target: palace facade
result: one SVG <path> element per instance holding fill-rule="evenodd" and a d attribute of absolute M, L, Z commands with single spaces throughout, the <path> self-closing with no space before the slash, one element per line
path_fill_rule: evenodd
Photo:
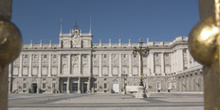
<path fill-rule="evenodd" d="M 111 43 L 111 39 L 108 43 L 92 43 L 92 33 L 83 33 L 76 27 L 69 33 L 60 33 L 59 38 L 59 44 L 42 44 L 42 40 L 39 44 L 24 44 L 19 57 L 14 62 L 9 65 L 9 92 L 12 93 L 95 93 L 93 92 L 102 93 L 122 93 L 125 86 L 138 86 L 140 79 L 140 57 L 132 54 L 134 46 L 138 46 L 140 44 L 132 43 L 129 39 L 128 43 L 121 43 L 120 39 L 118 43 Z M 149 56 L 143 59 L 143 79 L 145 87 L 150 92 L 203 92 L 203 87 L 202 66 L 196 62 L 191 56 L 188 50 L 187 42 L 188 38 L 186 37 L 176 37 L 172 42 L 151 42 L 147 39 L 146 43 L 143 44 L 144 47 L 149 47 L 150 51 Z"/>

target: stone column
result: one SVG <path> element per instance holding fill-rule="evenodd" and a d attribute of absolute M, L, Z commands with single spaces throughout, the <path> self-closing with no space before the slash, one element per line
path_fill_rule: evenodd
<path fill-rule="evenodd" d="M 132 63 L 131 65 L 132 54 L 129 54 L 129 74 L 127 75 L 132 76 L 132 69 L 131 71 L 132 65 L 131 67 Z"/>
<path fill-rule="evenodd" d="M 48 73 L 48 77 L 52 76 L 51 75 L 51 62 L 52 64 L 51 59 L 51 54 L 48 54 L 49 58 Z"/>
<path fill-rule="evenodd" d="M 149 63 L 150 61 L 151 74 L 154 75 L 155 75 L 154 72 L 155 74 L 154 67 L 154 53 L 150 53 L 149 56 L 149 60 L 150 58 Z"/>
<path fill-rule="evenodd" d="M 99 54 L 99 76 L 102 76 L 102 54 Z"/>
<path fill-rule="evenodd" d="M 81 60 L 82 58 L 81 59 L 81 54 L 79 54 L 79 75 L 82 75 L 81 71 L 82 73 L 81 69 L 82 70 Z"/>
<path fill-rule="evenodd" d="M 188 48 L 187 51 L 187 68 L 190 68 L 191 67 L 190 62 L 190 54 Z"/>
<path fill-rule="evenodd" d="M 112 76 L 112 54 L 110 54 L 109 57 L 109 76 Z"/>
<path fill-rule="evenodd" d="M 41 54 L 37 55 L 39 56 L 39 64 L 38 77 L 41 77 L 42 65 L 42 59 L 41 61 L 42 55 Z"/>
<path fill-rule="evenodd" d="M 8 73 L 10 78 L 12 75 L 12 70 L 13 62 L 9 64 Z"/>
<path fill-rule="evenodd" d="M 29 54 L 29 58 L 30 56 L 29 61 L 29 69 L 28 76 L 31 77 L 32 76 L 31 72 L 32 74 L 32 54 Z"/>
<path fill-rule="evenodd" d="M 87 88 L 87 93 L 90 93 L 90 82 L 91 78 L 89 77 L 88 76 Z"/>
<path fill-rule="evenodd" d="M 68 75 L 72 74 L 71 73 L 71 54 L 69 54 L 68 57 Z"/>
<path fill-rule="evenodd" d="M 92 55 L 90 53 L 88 56 L 88 64 L 89 66 L 88 67 L 89 71 L 88 72 L 90 77 L 92 73 L 91 71 L 92 69 L 92 65 L 91 61 L 92 63 L 91 59 Z"/>
<path fill-rule="evenodd" d="M 78 93 L 81 93 L 80 84 L 81 86 L 81 79 L 82 78 L 78 77 Z"/>
<path fill-rule="evenodd" d="M 69 87 L 69 82 L 70 78 L 68 76 L 67 78 L 67 94 L 71 93 L 70 92 Z"/>
<path fill-rule="evenodd" d="M 183 49 L 178 50 L 179 52 L 179 56 L 177 56 L 181 59 L 178 60 L 179 66 L 179 71 L 183 70 Z"/>
<path fill-rule="evenodd" d="M 164 73 L 164 53 L 161 53 L 161 73 L 164 77 L 165 74 Z"/>
<path fill-rule="evenodd" d="M 19 77 L 21 77 L 23 72 L 22 70 L 23 68 L 23 54 L 21 54 L 20 56 L 20 60 L 19 64 L 20 62 L 19 67 Z"/>
<path fill-rule="evenodd" d="M 121 58 L 122 54 L 119 54 L 119 77 L 121 77 L 122 71 L 122 59 Z"/>
<path fill-rule="evenodd" d="M 61 67 L 61 54 L 56 55 L 58 56 L 58 77 L 60 75 Z"/>

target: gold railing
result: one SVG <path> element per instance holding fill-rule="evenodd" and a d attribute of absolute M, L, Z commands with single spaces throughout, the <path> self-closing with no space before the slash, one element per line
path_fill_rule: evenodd
<path fill-rule="evenodd" d="M 20 32 L 16 26 L 12 23 L 10 22 L 11 16 L 11 12 L 12 0 L 0 0 L 0 110 L 7 110 L 8 106 L 7 101 L 8 103 L 8 65 L 18 57 L 21 50 L 22 44 L 22 40 Z"/>
<path fill-rule="evenodd" d="M 220 0 L 199 0 L 200 20 L 200 21 L 191 31 L 189 35 L 189 39 L 188 42 L 190 52 L 194 59 L 196 60 L 203 65 L 204 75 L 204 106 L 205 110 L 220 110 Z"/>
<path fill-rule="evenodd" d="M 189 35 L 189 48 L 191 53 L 194 58 L 204 66 L 204 98 L 205 110 L 220 110 L 220 0 L 199 0 L 200 18 L 201 21 L 193 28 Z M 9 63 L 16 59 L 19 55 L 22 45 L 22 41 L 20 32 L 15 25 L 10 22 L 11 16 L 11 12 L 12 0 L 0 0 L 0 110 L 7 110 L 8 90 L 8 67 Z"/>

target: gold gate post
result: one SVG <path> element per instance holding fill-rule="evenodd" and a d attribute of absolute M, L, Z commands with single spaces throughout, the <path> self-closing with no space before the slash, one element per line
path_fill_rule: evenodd
<path fill-rule="evenodd" d="M 11 12 L 12 0 L 0 0 L 0 110 L 7 110 L 8 106 L 8 65 L 18 57 L 21 50 L 22 44 L 22 40 L 20 32 L 16 26 L 10 22 L 11 16 Z"/>
<path fill-rule="evenodd" d="M 200 21 L 191 31 L 189 35 L 188 46 L 189 46 L 189 50 L 194 59 L 203 65 L 204 77 L 203 75 L 204 81 L 204 106 L 205 110 L 220 110 L 220 0 L 199 0 Z"/>

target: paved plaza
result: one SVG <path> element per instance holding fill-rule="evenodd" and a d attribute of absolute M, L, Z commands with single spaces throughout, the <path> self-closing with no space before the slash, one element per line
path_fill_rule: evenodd
<path fill-rule="evenodd" d="M 142 99 L 136 99 L 133 94 L 125 94 L 127 95 L 119 94 L 111 94 L 98 93 L 94 94 L 9 94 L 9 102 L 8 107 L 9 105 L 9 110 L 64 110 L 117 110 L 202 110 L 204 109 L 203 105 L 203 94 L 199 93 L 151 93 L 150 98 Z"/>

